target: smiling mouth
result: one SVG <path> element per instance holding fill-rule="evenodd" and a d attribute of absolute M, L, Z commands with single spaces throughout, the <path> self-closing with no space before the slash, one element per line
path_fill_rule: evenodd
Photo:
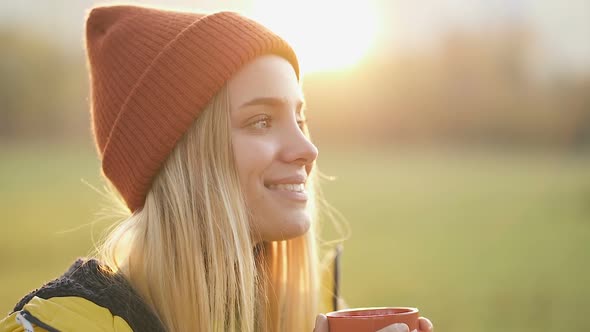
<path fill-rule="evenodd" d="M 294 184 L 272 184 L 266 185 L 267 188 L 273 190 L 283 190 L 293 192 L 304 192 L 305 190 L 305 185 L 302 183 L 296 183 Z"/>
<path fill-rule="evenodd" d="M 306 203 L 308 199 L 308 194 L 305 188 L 305 183 L 294 183 L 292 184 L 271 184 L 265 185 L 266 188 L 279 198 L 302 203 Z"/>

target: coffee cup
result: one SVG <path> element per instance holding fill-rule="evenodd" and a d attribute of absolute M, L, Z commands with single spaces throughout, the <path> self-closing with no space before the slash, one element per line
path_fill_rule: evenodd
<path fill-rule="evenodd" d="M 326 314 L 329 324 L 330 332 L 375 332 L 394 323 L 404 323 L 408 325 L 410 331 L 418 330 L 419 311 L 417 308 L 407 307 L 371 307 L 367 308 L 355 308 L 342 310 L 331 312 Z"/>

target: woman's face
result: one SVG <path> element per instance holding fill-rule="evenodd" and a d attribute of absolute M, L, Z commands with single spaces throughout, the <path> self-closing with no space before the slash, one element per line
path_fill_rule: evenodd
<path fill-rule="evenodd" d="M 250 221 L 255 242 L 281 240 L 300 236 L 308 230 L 310 225 L 310 216 L 307 209 L 308 197 L 306 189 L 307 178 L 318 155 L 318 151 L 301 129 L 305 126 L 302 94 L 293 68 L 287 60 L 275 55 L 266 55 L 257 58 L 240 69 L 228 83 L 229 95 L 231 107 L 231 124 L 233 148 L 241 185 L 245 193 L 245 199 L 252 217 Z"/>

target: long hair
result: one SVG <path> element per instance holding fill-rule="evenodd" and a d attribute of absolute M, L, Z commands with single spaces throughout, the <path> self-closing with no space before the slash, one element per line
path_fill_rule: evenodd
<path fill-rule="evenodd" d="M 318 255 L 316 239 L 317 218 L 316 171 L 312 171 L 309 178 L 309 211 L 312 216 L 312 225 L 305 235 L 289 240 L 262 243 L 255 246 L 252 240 L 253 229 L 249 227 L 249 215 L 235 165 L 231 139 L 230 108 L 227 87 L 223 87 L 177 144 L 153 181 L 143 208 L 124 218 L 107 236 L 99 248 L 98 256 L 111 268 L 124 274 L 131 284 L 158 316 L 168 331 L 312 331 L 315 316 L 318 312 L 320 285 Z M 112 197 L 122 206 L 122 201 L 110 184 Z"/>

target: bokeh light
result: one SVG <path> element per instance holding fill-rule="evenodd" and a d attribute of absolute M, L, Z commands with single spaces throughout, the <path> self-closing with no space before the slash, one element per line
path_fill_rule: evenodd
<path fill-rule="evenodd" d="M 370 1 L 363 3 L 352 1 L 345 1 L 329 0 L 323 1 L 303 0 L 294 2 L 285 0 L 258 0 L 253 3 L 251 14 L 254 17 L 288 40 L 297 52 L 304 72 L 330 71 L 344 69 L 358 62 L 369 50 L 374 42 L 379 22 L 377 14 Z"/>

